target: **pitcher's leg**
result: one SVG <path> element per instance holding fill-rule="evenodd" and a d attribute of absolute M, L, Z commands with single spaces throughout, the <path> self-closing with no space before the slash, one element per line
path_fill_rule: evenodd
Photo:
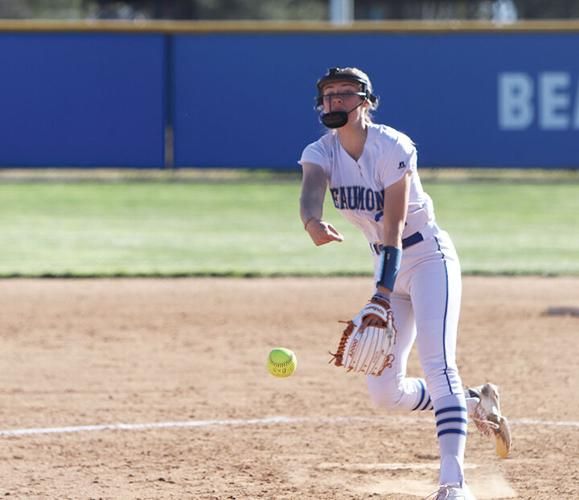
<path fill-rule="evenodd" d="M 434 260 L 422 264 L 413 279 L 411 293 L 417 328 L 417 339 L 420 358 L 434 406 L 438 438 L 441 457 L 440 484 L 458 483 L 462 485 L 464 480 L 463 465 L 467 431 L 467 408 L 462 384 L 456 364 L 456 345 L 461 293 L 460 267 L 457 260 L 452 255 L 446 256 L 441 250 L 439 261 Z"/>
<path fill-rule="evenodd" d="M 428 389 L 433 400 L 452 394 L 460 394 L 464 392 L 461 379 L 459 375 L 456 363 L 456 348 L 461 299 L 461 286 L 460 269 L 454 261 L 446 260 L 440 263 L 432 263 L 424 264 L 420 272 L 413 278 L 412 301 L 416 319 L 418 348 L 420 360 L 428 383 Z"/>
<path fill-rule="evenodd" d="M 368 376 L 367 381 L 369 393 L 374 404 L 383 408 L 394 409 L 401 409 L 410 411 L 417 410 L 429 410 L 433 408 L 432 403 L 426 389 L 425 380 L 406 377 L 407 360 L 416 336 L 414 317 L 410 300 L 397 295 L 392 295 L 392 307 L 395 325 L 397 332 L 393 366 L 385 370 L 381 376 Z"/>

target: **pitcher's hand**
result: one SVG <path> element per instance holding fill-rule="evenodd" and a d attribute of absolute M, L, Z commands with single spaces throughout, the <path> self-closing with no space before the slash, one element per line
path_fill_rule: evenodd
<path fill-rule="evenodd" d="M 311 219 L 305 224 L 305 228 L 315 245 L 318 246 L 334 241 L 342 242 L 344 238 L 331 224 L 315 219 Z"/>

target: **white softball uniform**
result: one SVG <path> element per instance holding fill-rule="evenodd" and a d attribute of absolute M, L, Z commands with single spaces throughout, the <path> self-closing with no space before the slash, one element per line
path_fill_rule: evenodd
<path fill-rule="evenodd" d="M 411 410 L 432 409 L 432 401 L 446 396 L 463 392 L 455 361 L 455 350 L 461 295 L 460 265 L 453 245 L 448 234 L 437 227 L 431 198 L 424 192 L 417 170 L 417 150 L 408 136 L 385 125 L 370 124 L 363 152 L 359 160 L 355 161 L 341 146 L 338 134 L 330 132 L 305 148 L 299 163 L 317 164 L 326 173 L 334 205 L 342 215 L 363 232 L 368 241 L 375 260 L 375 281 L 378 280 L 379 255 L 383 232 L 384 189 L 400 180 L 407 172 L 411 171 L 408 214 L 403 234 L 403 250 L 400 269 L 392 296 L 392 306 L 395 324 L 398 330 L 394 365 L 379 377 L 368 376 L 368 386 L 372 398 L 379 406 Z M 406 366 L 409 352 L 416 339 L 426 380 L 406 378 Z"/>

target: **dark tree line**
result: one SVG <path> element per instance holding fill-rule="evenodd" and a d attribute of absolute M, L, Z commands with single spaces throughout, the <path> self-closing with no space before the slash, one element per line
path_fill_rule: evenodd
<path fill-rule="evenodd" d="M 402 1 L 390 0 L 355 0 L 356 19 L 491 19 L 515 14 L 516 19 L 562 19 L 579 18 L 579 0 L 481 0 L 477 1 L 459 0 L 430 1 L 418 0 L 406 0 Z"/>
<path fill-rule="evenodd" d="M 265 20 L 328 20 L 330 0 L 118 0 L 53 0 L 49 2 L 42 0 L 0 0 L 0 18 L 38 18 L 71 19 L 93 18 L 102 19 L 188 19 L 227 20 L 242 19 Z M 579 19 L 579 0 L 354 0 L 355 20 L 404 19 L 493 19 L 497 20 L 534 19 Z"/>

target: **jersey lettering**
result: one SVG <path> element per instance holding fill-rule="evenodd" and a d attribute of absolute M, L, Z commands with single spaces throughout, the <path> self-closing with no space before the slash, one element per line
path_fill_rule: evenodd
<path fill-rule="evenodd" d="M 339 186 L 341 187 L 330 188 L 330 191 L 334 205 L 338 209 L 342 210 L 346 209 L 351 210 L 374 211 L 382 211 L 384 206 L 384 196 L 383 192 L 370 189 L 363 186 Z"/>

